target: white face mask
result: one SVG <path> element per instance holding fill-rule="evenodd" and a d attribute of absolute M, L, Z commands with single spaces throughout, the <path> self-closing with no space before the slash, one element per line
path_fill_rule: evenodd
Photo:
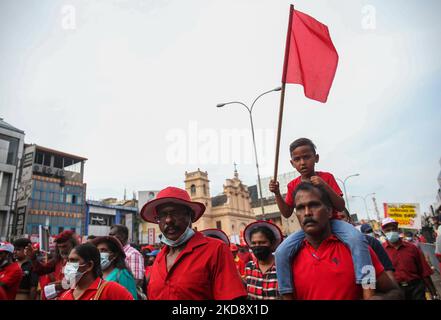
<path fill-rule="evenodd" d="M 67 286 L 71 288 L 71 289 L 75 288 L 76 284 L 80 281 L 82 277 L 85 273 L 78 272 L 79 267 L 81 266 L 85 266 L 85 264 L 81 265 L 80 266 L 78 262 L 67 262 L 64 268 L 63 273 L 64 271 L 63 287 Z"/>
<path fill-rule="evenodd" d="M 102 252 L 100 253 L 101 265 L 101 269 L 104 270 L 105 270 L 111 266 L 112 260 L 109 260 L 109 258 L 110 254 L 107 252 Z"/>

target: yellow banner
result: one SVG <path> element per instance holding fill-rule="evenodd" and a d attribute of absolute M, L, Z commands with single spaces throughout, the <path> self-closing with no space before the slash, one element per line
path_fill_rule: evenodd
<path fill-rule="evenodd" d="M 419 204 L 409 203 L 384 203 L 384 213 L 385 217 L 389 217 L 392 218 L 398 222 L 400 228 L 417 229 L 421 229 L 421 218 L 420 213 Z"/>

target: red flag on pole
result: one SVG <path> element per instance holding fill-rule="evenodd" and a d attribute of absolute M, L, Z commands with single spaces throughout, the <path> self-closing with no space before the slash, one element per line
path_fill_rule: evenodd
<path fill-rule="evenodd" d="M 338 55 L 330 37 L 327 26 L 319 22 L 308 15 L 294 9 L 294 5 L 291 5 L 289 22 L 286 45 L 282 83 L 293 83 L 302 85 L 304 88 L 305 97 L 325 103 L 327 99 L 335 74 L 338 62 Z"/>

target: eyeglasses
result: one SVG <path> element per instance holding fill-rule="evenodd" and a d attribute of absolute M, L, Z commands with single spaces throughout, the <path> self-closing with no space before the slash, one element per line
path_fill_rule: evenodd
<path fill-rule="evenodd" d="M 169 216 L 176 220 L 177 219 L 181 219 L 190 214 L 188 210 L 180 210 L 182 211 L 178 211 L 160 212 L 155 218 L 155 219 L 157 222 L 164 221 Z"/>

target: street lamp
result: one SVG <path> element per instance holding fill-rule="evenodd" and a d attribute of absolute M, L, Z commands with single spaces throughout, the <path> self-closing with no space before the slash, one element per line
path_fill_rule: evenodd
<path fill-rule="evenodd" d="M 367 216 L 368 220 L 371 220 L 369 215 L 366 201 L 366 197 L 371 195 L 375 195 L 375 193 L 370 193 L 364 196 L 365 197 L 361 196 L 353 195 L 352 198 L 359 198 L 363 199 L 364 203 Z"/>
<path fill-rule="evenodd" d="M 261 181 L 258 161 L 256 145 L 255 140 L 254 127 L 253 122 L 252 113 L 254 106 L 258 99 L 267 94 L 273 92 L 282 90 L 281 89 L 281 87 L 277 87 L 273 89 L 265 92 L 259 95 L 253 102 L 250 109 L 245 103 L 238 101 L 233 101 L 225 103 L 217 104 L 217 108 L 221 108 L 227 105 L 232 104 L 238 104 L 244 106 L 247 110 L 249 114 L 251 128 L 253 143 L 255 158 L 257 174 L 258 179 L 259 191 L 260 201 L 263 219 L 265 219 L 265 215 L 264 208 L 262 192 Z"/>
<path fill-rule="evenodd" d="M 345 199 L 347 208 L 350 215 L 349 201 L 348 203 L 347 195 L 346 186 L 345 184 L 347 179 L 352 178 L 350 177 L 355 177 L 361 175 L 358 173 L 346 177 L 343 181 L 337 177 L 335 178 L 338 180 L 343 184 L 344 192 Z"/>

